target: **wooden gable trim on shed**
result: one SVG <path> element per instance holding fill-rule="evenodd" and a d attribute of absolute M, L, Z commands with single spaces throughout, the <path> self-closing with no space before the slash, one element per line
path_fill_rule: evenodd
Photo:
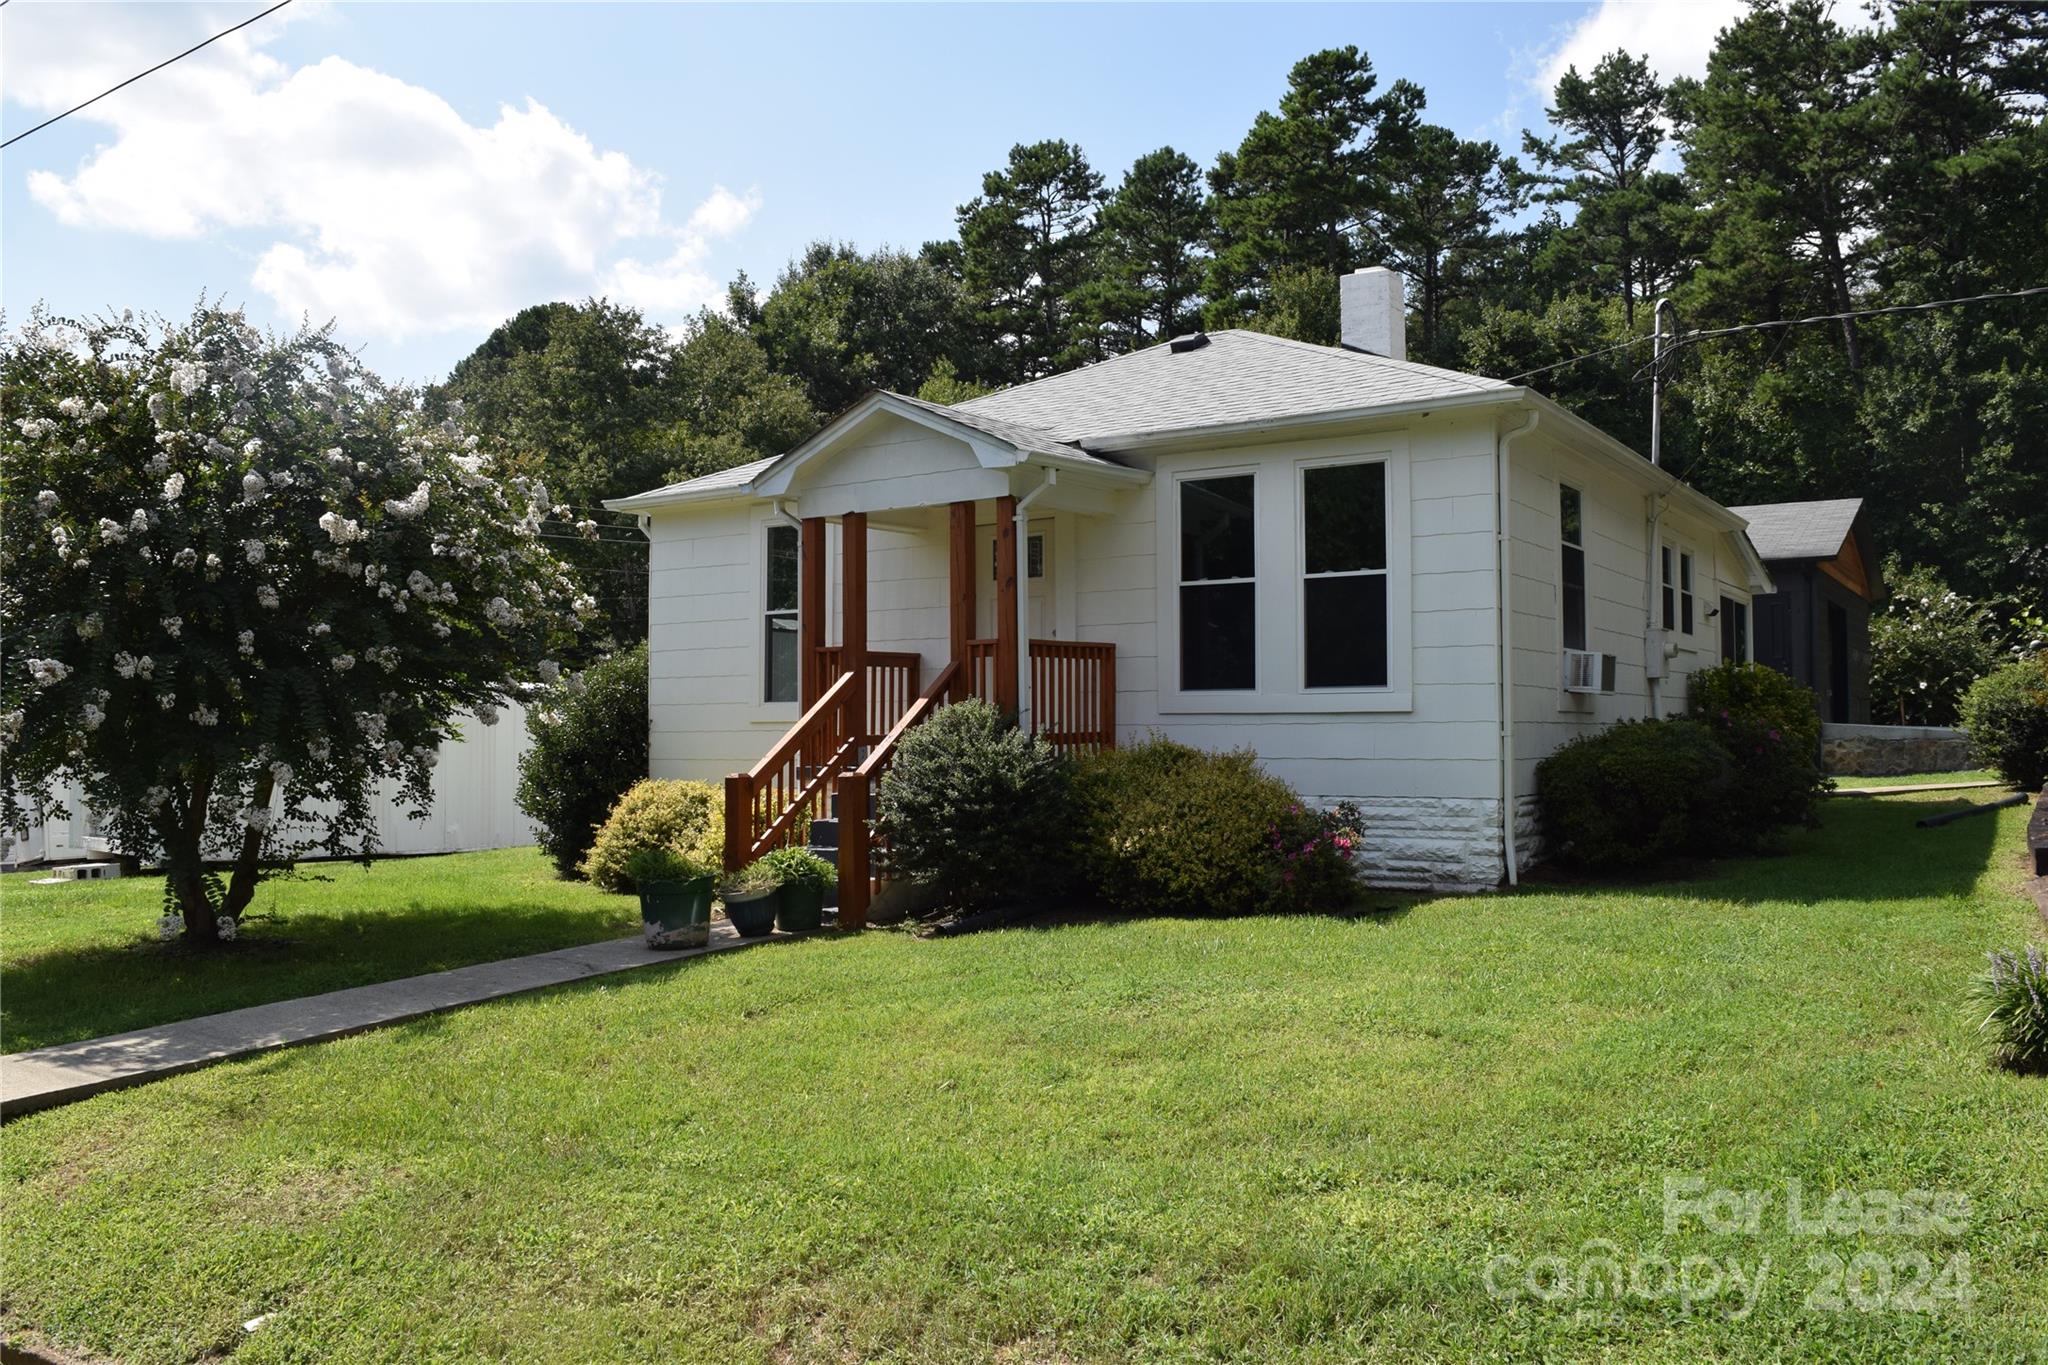
<path fill-rule="evenodd" d="M 1875 600 L 1876 595 L 1856 533 L 1853 528 L 1834 557 L 1817 562 L 1819 570 L 1845 588 L 1867 601 Z"/>

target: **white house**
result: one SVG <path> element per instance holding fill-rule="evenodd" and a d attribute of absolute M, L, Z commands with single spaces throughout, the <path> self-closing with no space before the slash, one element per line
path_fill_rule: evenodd
<path fill-rule="evenodd" d="M 637 515 L 650 542 L 651 768 L 656 777 L 727 780 L 729 861 L 777 843 L 834 788 L 842 801 L 842 916 L 858 922 L 870 885 L 860 815 L 897 732 L 949 697 L 983 694 L 1061 745 L 1123 742 L 1152 730 L 1207 748 L 1247 746 L 1310 799 L 1361 804 L 1369 875 L 1387 885 L 1470 888 L 1509 882 L 1533 854 L 1533 766 L 1571 735 L 1622 718 L 1683 709 L 1687 674 L 1721 658 L 1725 633 L 1748 648 L 1748 602 L 1771 585 L 1738 517 L 1529 388 L 1405 361 L 1401 276 L 1376 268 L 1343 279 L 1343 347 L 1321 347 L 1239 330 L 1195 335 L 947 408 L 876 391 L 787 455 L 608 503 Z"/>

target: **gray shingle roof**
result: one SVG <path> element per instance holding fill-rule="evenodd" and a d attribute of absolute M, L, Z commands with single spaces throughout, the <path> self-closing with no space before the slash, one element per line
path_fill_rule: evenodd
<path fill-rule="evenodd" d="M 1242 330 L 1210 332 L 1207 345 L 1176 354 L 1166 343 L 974 399 L 948 410 L 952 415 L 1020 423 L 1056 441 L 1085 444 L 1111 437 L 1280 419 L 1511 389 L 1501 381 L 1339 348 L 1314 345 Z"/>
<path fill-rule="evenodd" d="M 693 494 L 714 492 L 743 487 L 774 464 L 779 457 L 770 457 L 665 486 L 634 496 L 647 497 L 677 493 L 686 490 Z"/>
<path fill-rule="evenodd" d="M 1862 506 L 1862 499 L 1847 499 L 1736 506 L 1727 509 L 1749 522 L 1748 535 L 1763 560 L 1826 559 L 1839 553 Z"/>
<path fill-rule="evenodd" d="M 1048 432 L 994 415 L 969 410 L 965 405 L 949 406 L 899 394 L 896 398 L 915 407 L 989 435 L 1028 454 L 1033 453 L 1086 462 L 1111 463 L 1090 455 L 1078 446 L 1060 441 Z"/>

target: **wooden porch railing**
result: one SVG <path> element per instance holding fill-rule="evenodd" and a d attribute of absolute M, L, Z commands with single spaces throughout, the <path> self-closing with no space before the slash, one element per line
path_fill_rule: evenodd
<path fill-rule="evenodd" d="M 818 816 L 833 779 L 848 765 L 856 748 L 866 739 L 850 722 L 846 700 L 851 687 L 851 675 L 841 675 L 750 771 L 728 775 L 725 785 L 724 860 L 727 871 L 736 870 L 807 829 L 809 820 Z"/>
<path fill-rule="evenodd" d="M 1068 750 L 1114 747 L 1116 686 L 1114 644 L 1035 638 L 1029 642 L 1033 729 L 1056 747 Z M 995 640 L 970 640 L 965 694 L 995 700 Z"/>
<path fill-rule="evenodd" d="M 886 772 L 904 735 L 927 719 L 935 710 L 962 695 L 960 664 L 949 662 L 856 768 L 841 773 L 837 780 L 839 832 L 838 877 L 838 923 L 844 929 L 864 926 L 868 910 L 881 879 L 876 873 L 886 870 L 886 844 L 869 823 L 875 793 L 881 776 Z"/>
<path fill-rule="evenodd" d="M 872 742 L 888 732 L 918 696 L 922 660 L 918 652 L 868 651 L 868 714 L 862 736 L 863 742 Z M 823 646 L 818 650 L 822 684 L 828 687 L 843 675 L 841 646 Z"/>

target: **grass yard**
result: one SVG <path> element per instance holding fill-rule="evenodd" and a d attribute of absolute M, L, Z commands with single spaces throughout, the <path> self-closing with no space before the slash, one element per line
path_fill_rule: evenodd
<path fill-rule="evenodd" d="M 2022 810 L 1916 831 L 1911 822 L 1946 797 L 1832 802 L 1787 856 L 1721 865 L 1708 880 L 1431 901 L 1383 919 L 1148 920 L 919 940 L 901 933 L 825 936 L 594 982 L 230 1065 L 35 1115 L 0 1128 L 8 1249 L 0 1289 L 9 1323 L 122 1361 L 2036 1360 L 2048 1335 L 2048 1082 L 1991 1071 L 1961 1000 L 1991 946 L 2042 933 L 2018 891 Z M 1733 1292 L 1706 1293 L 1706 1260 L 1687 1271 L 1691 1304 L 1653 1292 L 1664 1282 L 1648 1258 L 1642 1294 L 1540 1299 L 1522 1269 L 1550 1255 L 1732 1259 L 1755 1282 L 1754 1312 L 1735 1318 Z M 1924 1236 L 1801 1235 L 1786 1225 L 1788 1180 L 1814 1205 L 1831 1191 L 1961 1190 L 1972 1201 L 1957 1230 Z M 1768 1194 L 1756 1232 L 1663 1225 L 1666 1177 Z M 1831 1284 L 1832 1255 L 1861 1269 L 1848 1287 Z M 1974 1303 L 1947 1293 L 1965 1260 Z"/>
<path fill-rule="evenodd" d="M 1836 776 L 1834 780 L 1839 787 L 1849 788 L 1898 786 L 1943 783 L 1982 782 L 1995 782 L 1999 780 L 1997 773 L 1986 769 L 1873 776 Z"/>
<path fill-rule="evenodd" d="M 241 938 L 221 953 L 194 953 L 156 939 L 163 881 L 153 875 L 105 883 L 45 887 L 29 885 L 30 873 L 0 878 L 0 1049 L 9 1052 L 83 1039 L 193 1016 L 625 935 L 638 925 L 637 901 L 557 879 L 548 861 L 533 847 L 440 857 L 305 865 L 297 877 L 264 883 L 245 918 Z"/>

